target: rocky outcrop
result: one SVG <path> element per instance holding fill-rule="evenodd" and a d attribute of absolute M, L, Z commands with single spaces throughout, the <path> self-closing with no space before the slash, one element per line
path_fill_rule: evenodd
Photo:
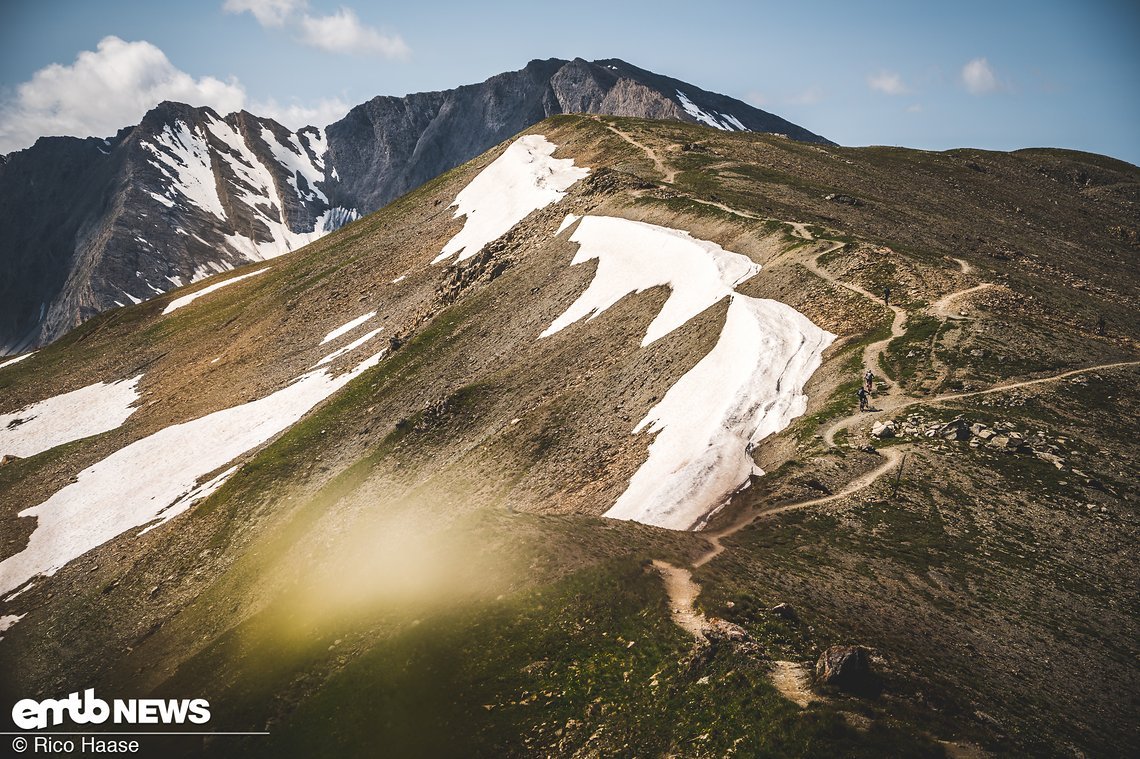
<path fill-rule="evenodd" d="M 872 425 L 871 435 L 876 438 L 883 439 L 887 439 L 895 437 L 897 433 L 897 427 L 893 421 L 877 421 Z"/>
<path fill-rule="evenodd" d="M 823 652 L 817 662 L 815 672 L 816 684 L 823 686 L 833 687 L 841 691 L 855 695 L 866 696 L 876 695 L 881 689 L 880 679 L 873 670 L 871 651 L 863 646 L 835 645 Z"/>

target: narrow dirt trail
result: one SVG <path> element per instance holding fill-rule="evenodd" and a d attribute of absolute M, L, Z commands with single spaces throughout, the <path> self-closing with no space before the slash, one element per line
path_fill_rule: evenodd
<path fill-rule="evenodd" d="M 655 150 L 643 144 L 627 133 L 615 126 L 601 121 L 599 117 L 594 118 L 604 124 L 608 129 L 628 143 L 642 151 L 648 156 L 654 165 L 656 170 L 663 175 L 665 183 L 670 184 L 674 182 L 677 172 L 666 164 L 660 157 Z"/>
<path fill-rule="evenodd" d="M 677 626 L 691 635 L 696 646 L 706 645 L 709 641 L 706 631 L 714 626 L 696 607 L 695 602 L 700 593 L 700 586 L 692 580 L 691 571 L 660 560 L 654 560 L 651 565 L 662 577 L 669 602 L 671 618 Z M 811 691 L 811 674 L 805 665 L 787 661 L 774 661 L 770 675 L 772 685 L 785 697 L 805 709 L 812 701 L 822 700 Z"/>
<path fill-rule="evenodd" d="M 862 360 L 863 366 L 871 369 L 877 377 L 890 378 L 882 367 L 880 358 L 886 347 L 892 340 L 905 334 L 907 314 L 900 306 L 888 305 L 893 313 L 890 336 L 865 346 Z M 845 243 L 836 242 L 830 247 L 802 261 L 806 267 L 816 275 L 834 285 L 859 294 L 875 302 L 882 302 L 879 298 L 857 284 L 842 281 L 819 264 L 819 259 L 825 255 L 843 247 Z M 890 396 L 893 392 L 895 387 L 889 387 L 885 395 Z M 827 439 L 828 445 L 833 445 L 833 440 Z"/>
<path fill-rule="evenodd" d="M 662 560 L 654 560 L 651 565 L 662 576 L 669 601 L 671 617 L 676 624 L 691 635 L 698 642 L 706 642 L 707 638 L 704 631 L 708 625 L 707 620 L 695 607 L 695 601 L 700 593 L 700 586 L 693 581 L 690 570 L 678 567 Z"/>
<path fill-rule="evenodd" d="M 811 690 L 811 674 L 805 665 L 789 661 L 774 661 L 771 676 L 772 683 L 781 694 L 802 708 L 806 708 L 812 701 L 823 700 Z"/>
<path fill-rule="evenodd" d="M 718 209 L 746 219 L 764 222 L 773 222 L 792 227 L 792 236 L 808 241 L 815 241 L 816 239 L 807 228 L 806 224 L 800 222 L 780 220 L 733 208 L 723 203 L 694 197 L 686 194 L 687 199 L 693 202 Z M 836 245 L 843 246 L 842 242 Z"/>
<path fill-rule="evenodd" d="M 962 298 L 974 293 L 1001 286 L 994 283 L 985 282 L 972 287 L 950 293 L 931 304 L 930 309 L 933 314 L 941 319 L 953 319 L 955 320 L 965 318 L 960 315 L 952 312 L 951 306 Z"/>
<path fill-rule="evenodd" d="M 764 509 L 751 509 L 744 511 L 730 524 L 716 531 L 702 534 L 710 544 L 710 549 L 693 562 L 693 568 L 699 568 L 726 550 L 722 540 L 733 535 L 757 521 L 788 512 L 816 506 L 849 496 L 868 487 L 893 469 L 901 458 L 903 452 L 898 448 L 887 448 L 880 451 L 883 461 L 878 467 L 857 477 L 840 490 L 828 495 L 803 501 L 797 501 Z"/>
<path fill-rule="evenodd" d="M 811 242 L 816 239 L 808 229 L 805 223 L 793 221 L 786 221 L 763 216 L 733 208 L 720 202 L 702 199 L 686 195 L 688 199 L 699 204 L 717 208 L 731 214 L 747 219 L 765 222 L 776 222 L 792 228 L 792 235 Z M 643 151 L 653 164 L 656 170 L 663 175 L 665 183 L 670 184 L 674 182 L 677 171 L 669 166 L 654 149 L 642 143 L 628 133 L 613 125 L 601 121 L 600 117 L 595 115 L 594 119 L 628 143 Z"/>

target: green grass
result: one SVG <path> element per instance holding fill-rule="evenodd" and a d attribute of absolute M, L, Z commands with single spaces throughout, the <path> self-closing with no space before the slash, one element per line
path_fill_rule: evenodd
<path fill-rule="evenodd" d="M 905 387 L 912 387 L 921 376 L 931 370 L 930 359 L 931 346 L 936 341 L 943 322 L 936 318 L 913 313 L 908 315 L 906 330 L 904 334 L 892 340 L 888 345 L 883 359 L 886 368 L 894 379 Z"/>
<path fill-rule="evenodd" d="M 261 724 L 272 718 L 271 736 L 213 742 L 214 754 L 293 757 L 366 755 L 495 757 L 570 754 L 580 750 L 605 756 L 716 755 L 821 757 L 942 756 L 937 745 L 888 720 L 878 720 L 868 733 L 851 728 L 833 707 L 814 707 L 804 713 L 778 695 L 768 682 L 765 661 L 722 645 L 693 658 L 690 639 L 671 622 L 659 576 L 645 570 L 639 557 L 614 560 L 513 597 L 420 615 L 417 625 L 405 618 L 379 625 L 367 640 L 310 635 L 300 643 L 281 643 L 269 628 L 271 615 L 250 622 L 221 646 L 188 662 L 170 687 L 187 688 L 203 674 L 224 665 L 231 685 L 211 700 L 212 709 L 234 724 Z M 241 641 L 261 640 L 256 654 L 238 655 Z M 753 607 L 742 601 L 742 618 Z"/>

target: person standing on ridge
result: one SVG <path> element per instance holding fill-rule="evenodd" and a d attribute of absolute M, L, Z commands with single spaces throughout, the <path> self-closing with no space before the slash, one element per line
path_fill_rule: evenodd
<path fill-rule="evenodd" d="M 890 306 L 889 298 L 890 300 L 890 294 L 891 290 L 889 286 L 885 286 L 884 289 L 884 301 L 885 305 Z"/>

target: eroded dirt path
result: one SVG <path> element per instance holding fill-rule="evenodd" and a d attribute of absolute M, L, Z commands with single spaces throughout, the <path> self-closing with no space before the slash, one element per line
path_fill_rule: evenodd
<path fill-rule="evenodd" d="M 965 318 L 957 313 L 952 313 L 952 306 L 962 298 L 977 292 L 1001 286 L 994 283 L 986 282 L 961 290 L 950 293 L 931 304 L 930 309 L 933 314 L 942 320 Z"/>
<path fill-rule="evenodd" d="M 695 601 L 700 593 L 700 586 L 693 581 L 690 570 L 682 568 L 661 560 L 654 560 L 651 565 L 662 576 L 669 601 L 671 617 L 676 624 L 691 635 L 698 643 L 707 641 L 704 631 L 708 625 L 707 620 L 695 607 Z"/>
<path fill-rule="evenodd" d="M 959 265 L 961 274 L 968 274 L 972 272 L 973 268 L 968 262 L 963 259 L 959 258 L 952 258 L 951 260 L 955 261 Z"/>
<path fill-rule="evenodd" d="M 669 602 L 670 614 L 675 624 L 693 637 L 695 646 L 703 646 L 709 642 L 707 632 L 713 625 L 696 607 L 695 602 L 700 593 L 700 587 L 692 578 L 691 571 L 662 560 L 654 560 L 651 565 L 662 577 Z M 811 674 L 805 665 L 787 661 L 774 661 L 770 675 L 772 685 L 785 697 L 805 709 L 812 701 L 822 699 L 811 691 Z"/>
<path fill-rule="evenodd" d="M 601 121 L 600 117 L 594 118 L 603 124 L 612 132 L 628 143 L 642 151 L 649 157 L 657 171 L 663 175 L 663 181 L 668 184 L 673 184 L 677 172 L 666 164 L 654 149 L 640 142 L 630 135 L 612 124 Z"/>
<path fill-rule="evenodd" d="M 805 665 L 787 661 L 774 661 L 771 673 L 771 682 L 781 694 L 802 708 L 806 708 L 813 701 L 822 699 L 810 689 L 812 676 Z"/>

